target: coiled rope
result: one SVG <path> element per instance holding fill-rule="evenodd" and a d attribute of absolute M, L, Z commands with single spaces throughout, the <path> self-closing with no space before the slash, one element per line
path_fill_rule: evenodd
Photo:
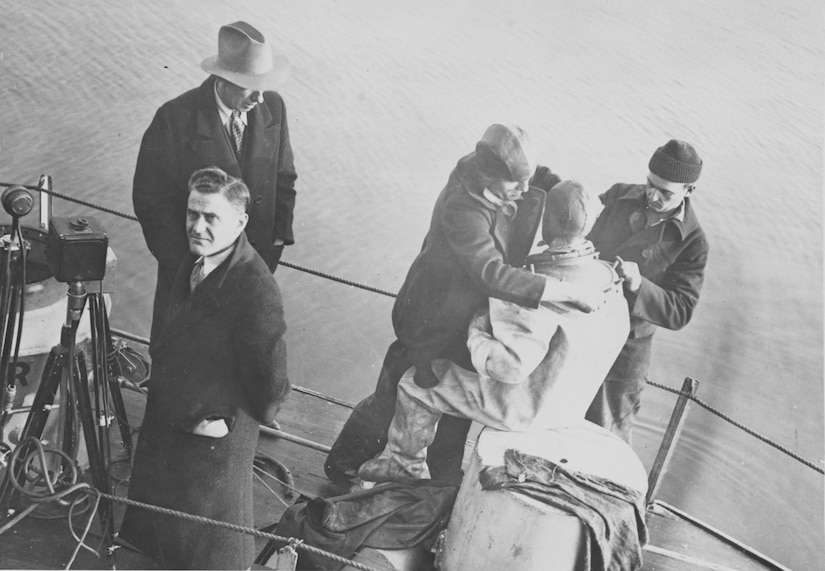
<path fill-rule="evenodd" d="M 824 468 L 806 459 L 735 420 L 695 396 L 687 396 L 693 401 L 710 412 L 750 435 L 780 451 L 790 457 L 820 473 L 825 474 Z M 397 294 L 352 281 L 343 279 L 329 274 L 283 261 L 278 264 L 346 285 L 394 298 Z M 137 217 L 54 191 L 41 188 L 37 186 L 30 186 L 20 185 L 29 190 L 43 192 L 56 197 L 137 222 Z M 675 394 L 682 394 L 680 391 L 648 380 L 648 384 Z M 0 186 L 8 187 L 17 185 L 9 183 L 0 182 Z"/>

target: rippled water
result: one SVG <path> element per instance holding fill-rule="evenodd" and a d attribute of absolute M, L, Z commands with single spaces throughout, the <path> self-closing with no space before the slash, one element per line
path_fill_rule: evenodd
<path fill-rule="evenodd" d="M 672 136 L 694 141 L 707 164 L 694 200 L 712 245 L 702 302 L 693 322 L 683 332 L 658 334 L 653 367 L 654 380 L 678 388 L 686 375 L 702 380 L 698 394 L 712 405 L 818 464 L 823 457 L 822 213 L 823 53 L 820 4 L 812 0 L 778 4 L 762 0 L 559 3 L 544 0 L 456 2 L 288 1 L 62 2 L 5 3 L 0 30 L 2 109 L 0 116 L 0 180 L 34 184 L 41 172 L 54 176 L 55 189 L 131 213 L 131 179 L 140 138 L 159 104 L 203 81 L 199 61 L 215 52 L 218 26 L 242 18 L 259 26 L 291 60 L 294 72 L 284 90 L 299 175 L 295 244 L 283 259 L 390 291 L 397 291 L 426 231 L 433 202 L 456 160 L 470 150 L 489 122 L 519 122 L 532 133 L 544 164 L 599 191 L 618 181 L 642 181 L 650 152 Z M 823 477 L 694 406 L 661 497 L 796 569 L 823 568 Z M 390 299 L 284 268 L 277 273 L 286 301 L 291 379 L 295 382 L 354 402 L 369 393 L 391 334 Z M 155 269 L 136 223 L 101 214 L 119 261 L 113 326 L 147 335 Z M 673 400 L 667 394 L 648 389 L 634 447 L 649 466 Z M 90 213 L 84 207 L 58 202 L 57 214 Z"/>

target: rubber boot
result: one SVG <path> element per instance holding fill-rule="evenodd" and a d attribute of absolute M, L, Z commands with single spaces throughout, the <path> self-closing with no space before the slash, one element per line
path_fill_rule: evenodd
<path fill-rule="evenodd" d="M 354 485 L 358 485 L 357 470 L 363 463 L 381 453 L 386 444 L 388 428 L 392 418 L 398 382 L 406 370 L 412 365 L 401 342 L 397 340 L 388 347 L 374 393 L 363 400 L 357 405 L 343 427 L 325 461 L 324 469 L 327 476 L 338 488 L 341 493 L 347 493 Z"/>
<path fill-rule="evenodd" d="M 377 458 L 366 462 L 359 468 L 358 476 L 364 480 L 378 482 L 392 481 L 406 483 L 418 479 L 430 479 L 430 474 L 427 464 L 427 447 L 433 442 L 441 415 L 424 407 L 416 400 L 410 397 L 405 388 L 405 383 L 401 382 L 398 387 L 398 394 L 393 418 L 389 428 L 387 445 L 383 454 Z"/>

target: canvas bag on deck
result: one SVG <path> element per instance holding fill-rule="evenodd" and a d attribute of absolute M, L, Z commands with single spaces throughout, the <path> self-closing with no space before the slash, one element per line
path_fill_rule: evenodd
<path fill-rule="evenodd" d="M 361 547 L 392 550 L 405 549 L 434 540 L 438 532 L 445 527 L 458 492 L 458 486 L 431 480 L 423 480 L 409 484 L 387 483 L 377 485 L 373 488 L 330 498 L 317 498 L 291 506 L 283 515 L 274 534 L 300 539 L 305 543 L 346 558 L 352 558 Z M 298 568 L 310 570 L 337 569 L 342 565 L 327 558 L 299 550 Z M 256 559 L 256 563 L 264 563 L 282 544 L 271 541 Z"/>

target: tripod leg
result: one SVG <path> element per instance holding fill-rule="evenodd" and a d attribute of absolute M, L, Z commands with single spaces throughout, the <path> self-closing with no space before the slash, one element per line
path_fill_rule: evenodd
<path fill-rule="evenodd" d="M 23 430 L 20 441 L 30 436 L 40 439 L 47 421 L 49 413 L 49 409 L 53 403 L 61 382 L 63 367 L 67 354 L 65 349 L 61 347 L 54 347 L 48 356 L 37 392 Z M 23 467 L 22 462 L 15 466 L 9 466 L 6 475 L 0 488 L 0 505 L 10 506 L 16 495 L 15 491 L 10 482 L 12 475 L 19 481 L 22 476 Z M 18 458 L 25 458 L 32 450 L 23 450 Z M 60 406 L 67 407 L 67 403 L 63 402 Z M 26 443 L 21 446 L 30 446 Z"/>
<path fill-rule="evenodd" d="M 96 302 L 100 315 L 100 332 L 105 344 L 106 358 L 105 372 L 107 375 L 110 392 L 116 415 L 123 444 L 130 462 L 133 454 L 133 442 L 122 392 L 118 381 L 117 367 L 116 362 L 110 363 L 109 360 L 116 361 L 115 352 L 105 306 L 100 293 L 101 298 Z"/>
<path fill-rule="evenodd" d="M 94 486 L 102 493 L 109 494 L 111 490 L 107 466 L 108 451 L 105 451 L 98 440 L 98 433 L 94 418 L 98 418 L 98 423 L 107 423 L 107 420 L 95 416 L 92 406 L 90 397 L 88 375 L 83 354 L 78 351 L 75 356 L 75 365 L 77 374 L 74 376 L 78 409 L 80 416 L 90 464 L 90 471 Z M 108 542 L 107 547 L 113 543 L 114 534 L 113 507 L 111 501 L 103 499 L 99 502 L 98 511 L 105 537 Z"/>
<path fill-rule="evenodd" d="M 97 437 L 97 426 L 96 421 L 105 423 L 105 419 L 101 419 L 96 416 L 91 404 L 88 375 L 83 354 L 78 352 L 75 358 L 75 380 L 77 404 L 90 463 L 90 471 L 95 485 L 100 491 L 108 493 L 109 481 L 105 469 L 104 451 L 100 447 Z"/>
<path fill-rule="evenodd" d="M 133 444 L 131 430 L 128 421 L 127 413 L 120 385 L 116 377 L 109 377 L 108 382 L 115 411 L 123 444 L 127 454 L 127 457 L 131 463 L 133 452 Z"/>
<path fill-rule="evenodd" d="M 76 387 L 72 380 L 71 368 L 73 361 L 67 348 L 59 364 L 60 384 L 60 405 L 58 409 L 59 423 L 60 427 L 56 436 L 57 440 L 52 444 L 60 449 L 69 457 L 76 460 L 79 450 L 79 435 L 80 427 L 76 399 Z"/>

